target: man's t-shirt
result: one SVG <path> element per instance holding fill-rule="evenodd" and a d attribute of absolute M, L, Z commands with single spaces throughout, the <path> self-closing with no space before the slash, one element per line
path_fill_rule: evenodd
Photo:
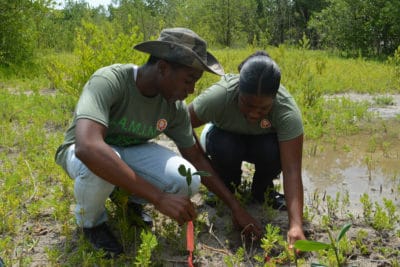
<path fill-rule="evenodd" d="M 239 75 L 233 74 L 227 74 L 218 82 L 209 88 L 193 100 L 192 105 L 197 116 L 203 123 L 211 122 L 217 127 L 224 130 L 240 134 L 253 135 L 258 135 L 276 132 L 279 141 L 284 141 L 293 139 L 299 136 L 303 133 L 303 126 L 301 118 L 301 114 L 294 99 L 284 87 L 281 85 L 274 100 L 272 109 L 260 122 L 255 124 L 249 123 L 239 109 L 238 105 L 239 85 Z"/>
<path fill-rule="evenodd" d="M 132 64 L 116 64 L 99 69 L 92 76 L 85 86 L 75 109 L 74 115 L 72 123 L 66 133 L 63 144 L 58 149 L 56 155 L 56 162 L 65 168 L 65 152 L 67 147 L 75 142 L 75 129 L 77 120 L 83 118 L 92 120 L 101 124 L 107 127 L 105 142 L 110 145 L 123 146 L 131 146 L 144 143 L 162 133 L 164 133 L 174 141 L 178 147 L 187 147 L 191 146 L 195 143 L 186 104 L 180 100 L 173 103 L 169 103 L 160 95 L 152 97 L 147 97 L 142 95 L 136 86 L 134 78 L 134 69 L 136 66 Z"/>

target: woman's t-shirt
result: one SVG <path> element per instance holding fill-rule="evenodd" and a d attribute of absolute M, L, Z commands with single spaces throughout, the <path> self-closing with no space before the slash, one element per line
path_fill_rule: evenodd
<path fill-rule="evenodd" d="M 295 101 L 288 91 L 281 85 L 279 89 L 273 104 L 272 110 L 262 119 L 256 124 L 249 123 L 239 109 L 238 103 L 239 89 L 239 75 L 235 74 L 226 74 L 221 80 L 206 90 L 197 97 L 192 102 L 195 113 L 200 120 L 205 123 L 211 122 L 217 127 L 224 130 L 240 134 L 255 135 L 265 134 L 269 133 L 276 132 L 279 141 L 284 141 L 293 139 L 303 134 L 303 126 L 300 112 Z"/>

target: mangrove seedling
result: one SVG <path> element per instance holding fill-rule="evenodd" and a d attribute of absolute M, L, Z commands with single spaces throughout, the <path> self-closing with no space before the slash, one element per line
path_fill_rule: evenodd
<path fill-rule="evenodd" d="M 193 267 L 193 259 L 194 243 L 194 228 L 193 221 L 189 221 L 187 225 L 186 226 L 186 230 L 187 250 L 189 251 L 188 264 L 189 267 Z M 188 195 L 190 198 L 192 194 L 190 185 L 191 185 L 193 175 L 207 176 L 211 176 L 208 172 L 202 171 L 197 171 L 193 173 L 191 173 L 191 169 L 189 168 L 185 169 L 187 168 L 182 164 L 178 167 L 178 171 L 182 176 L 186 178 L 186 180 L 188 187 Z"/>
<path fill-rule="evenodd" d="M 339 241 L 344 237 L 346 232 L 350 229 L 351 225 L 351 223 L 349 223 L 344 225 L 336 238 L 337 239 L 334 239 L 330 231 L 328 229 L 329 240 L 330 238 L 330 243 L 325 243 L 316 241 L 308 240 L 297 240 L 294 244 L 295 249 L 306 252 L 317 251 L 322 250 L 326 250 L 330 249 L 334 251 L 338 267 L 342 266 L 343 262 L 341 260 L 339 256 Z M 318 264 L 313 264 L 313 266 L 324 266 L 326 265 Z"/>

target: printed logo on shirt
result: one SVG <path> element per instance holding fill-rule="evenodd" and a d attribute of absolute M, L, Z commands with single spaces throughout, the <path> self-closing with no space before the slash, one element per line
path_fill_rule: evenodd
<path fill-rule="evenodd" d="M 156 125 L 157 130 L 161 132 L 165 130 L 166 129 L 168 124 L 166 119 L 159 119 L 157 122 L 157 127 Z"/>
<path fill-rule="evenodd" d="M 131 120 L 126 117 L 122 117 L 117 120 L 111 120 L 109 124 L 107 135 L 105 139 L 106 143 L 121 146 L 126 146 L 144 143 L 144 142 L 157 136 L 159 133 L 155 127 Z"/>
<path fill-rule="evenodd" d="M 260 122 L 260 127 L 264 129 L 272 127 L 271 126 L 271 124 L 269 120 L 264 118 L 264 120 L 263 118 Z"/>

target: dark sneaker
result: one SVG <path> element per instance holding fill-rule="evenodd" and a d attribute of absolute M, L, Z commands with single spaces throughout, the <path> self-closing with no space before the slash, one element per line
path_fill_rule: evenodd
<path fill-rule="evenodd" d="M 106 223 L 103 223 L 95 227 L 89 228 L 83 228 L 83 233 L 86 238 L 93 246 L 97 250 L 101 249 L 105 251 L 107 258 L 114 258 L 124 252 L 122 247 L 112 233 Z"/>
<path fill-rule="evenodd" d="M 143 205 L 132 202 L 128 202 L 128 205 L 127 210 L 128 216 L 131 220 L 136 221 L 139 225 L 140 223 L 137 219 L 141 220 L 144 225 L 151 228 L 153 225 L 153 220 L 151 215 L 143 209 Z"/>
<path fill-rule="evenodd" d="M 217 196 L 213 193 L 208 191 L 205 197 L 204 202 L 211 207 L 216 207 L 217 203 Z"/>
<path fill-rule="evenodd" d="M 285 196 L 282 194 L 278 192 L 274 191 L 272 191 L 269 195 L 268 203 L 272 206 L 273 209 L 280 210 L 287 210 L 285 199 Z"/>
<path fill-rule="evenodd" d="M 152 216 L 143 209 L 143 205 L 135 203 L 131 201 L 129 201 L 129 196 L 126 192 L 119 188 L 115 188 L 111 194 L 110 197 L 111 200 L 121 211 L 126 208 L 127 215 L 128 219 L 132 225 L 141 226 L 147 226 L 151 228 L 153 224 Z M 128 202 L 127 206 L 124 206 L 123 202 L 126 202 L 120 200 L 124 198 L 128 198 Z"/>

